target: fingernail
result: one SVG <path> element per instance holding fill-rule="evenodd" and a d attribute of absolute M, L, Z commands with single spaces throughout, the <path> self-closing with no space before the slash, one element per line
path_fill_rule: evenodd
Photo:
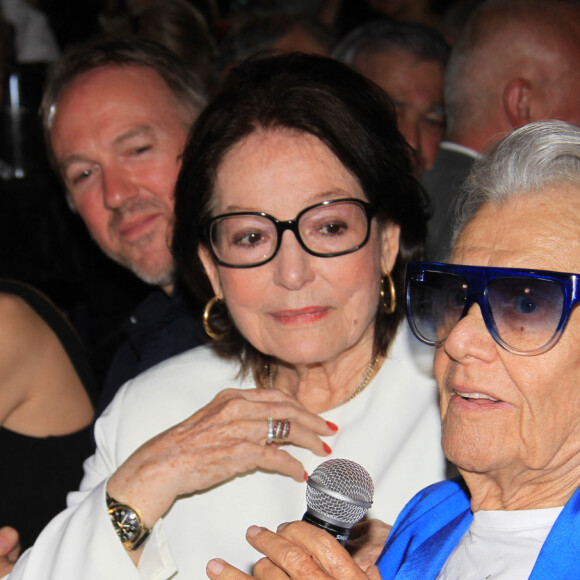
<path fill-rule="evenodd" d="M 335 424 L 329 421 L 326 421 L 327 426 L 333 431 L 335 432 L 338 431 L 338 426 Z"/>
<path fill-rule="evenodd" d="M 210 561 L 209 561 L 206 568 L 210 572 L 215 575 L 219 575 L 223 571 L 224 567 L 223 561 L 218 559 L 214 559 Z"/>
<path fill-rule="evenodd" d="M 308 475 L 308 474 L 305 470 L 303 477 L 304 481 L 307 481 L 309 476 Z"/>
<path fill-rule="evenodd" d="M 323 443 L 323 450 L 328 454 L 329 454 L 333 451 L 332 450 L 328 444 L 324 442 Z"/>
<path fill-rule="evenodd" d="M 260 533 L 264 528 L 254 525 L 252 525 L 247 531 L 246 536 L 249 537 L 253 537 Z"/>
<path fill-rule="evenodd" d="M 280 532 L 284 530 L 284 529 L 288 524 L 288 522 L 278 525 L 277 532 Z"/>

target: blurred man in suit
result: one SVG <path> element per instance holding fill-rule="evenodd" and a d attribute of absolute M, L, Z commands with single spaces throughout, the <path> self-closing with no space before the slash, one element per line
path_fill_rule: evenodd
<path fill-rule="evenodd" d="M 353 67 L 376 83 L 388 93 L 396 108 L 398 128 L 412 148 L 418 174 L 433 166 L 438 147 L 444 135 L 445 123 L 443 96 L 443 85 L 445 69 L 449 54 L 449 48 L 438 32 L 419 23 L 401 23 L 379 20 L 362 25 L 351 32 L 338 44 L 333 53 L 335 58 Z"/>
<path fill-rule="evenodd" d="M 447 138 L 440 146 L 433 169 L 423 174 L 422 181 L 431 196 L 434 212 L 429 224 L 426 248 L 427 259 L 445 260 L 449 254 L 451 219 L 449 208 L 474 160 L 510 131 L 531 122 L 546 119 L 558 119 L 574 123 L 580 122 L 580 8 L 577 2 L 566 0 L 487 0 L 474 12 L 452 50 L 445 77 L 445 100 L 447 119 Z"/>

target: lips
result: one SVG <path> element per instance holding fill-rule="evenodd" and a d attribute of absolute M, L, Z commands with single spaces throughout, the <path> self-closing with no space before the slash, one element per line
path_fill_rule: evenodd
<path fill-rule="evenodd" d="M 275 311 L 270 313 L 270 316 L 278 322 L 284 325 L 291 326 L 295 326 L 313 323 L 318 321 L 327 316 L 331 309 L 328 307 L 320 307 L 314 306 L 298 309 L 292 309 Z"/>
<path fill-rule="evenodd" d="M 493 402 L 499 402 L 499 399 L 494 398 L 489 395 L 481 393 L 475 392 L 471 393 L 467 393 L 457 391 L 453 394 L 460 396 L 462 398 L 466 399 L 481 400 L 479 399 L 489 400 Z"/>
<path fill-rule="evenodd" d="M 133 241 L 148 233 L 152 226 L 158 219 L 162 217 L 162 213 L 156 212 L 154 213 L 142 214 L 137 216 L 133 216 L 129 219 L 124 220 L 116 229 L 119 236 L 128 241 Z"/>
<path fill-rule="evenodd" d="M 461 388 L 453 389 L 449 389 L 450 398 L 449 401 L 450 408 L 463 412 L 477 411 L 481 412 L 488 411 L 496 411 L 501 409 L 505 409 L 512 406 L 510 404 L 493 396 L 488 393 L 474 390 L 468 391 Z"/>

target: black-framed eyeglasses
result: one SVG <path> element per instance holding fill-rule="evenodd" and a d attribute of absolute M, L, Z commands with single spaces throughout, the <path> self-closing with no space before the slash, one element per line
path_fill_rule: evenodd
<path fill-rule="evenodd" d="M 414 333 L 422 342 L 437 346 L 443 343 L 455 325 L 465 316 L 475 302 L 479 305 L 485 325 L 495 341 L 505 349 L 515 354 L 532 355 L 544 353 L 555 345 L 563 333 L 572 311 L 579 301 L 579 274 L 525 269 L 483 267 L 424 262 L 410 262 L 407 267 L 406 281 L 407 317 Z"/>
<path fill-rule="evenodd" d="M 281 221 L 264 212 L 239 212 L 220 215 L 210 219 L 204 226 L 204 234 L 213 255 L 219 265 L 235 268 L 249 268 L 262 265 L 273 259 L 279 250 L 283 234 L 287 230 L 292 231 L 303 249 L 311 255 L 327 258 L 339 256 L 356 251 L 367 243 L 370 233 L 370 223 L 374 214 L 371 204 L 353 197 L 326 201 L 305 208 L 293 220 Z"/>

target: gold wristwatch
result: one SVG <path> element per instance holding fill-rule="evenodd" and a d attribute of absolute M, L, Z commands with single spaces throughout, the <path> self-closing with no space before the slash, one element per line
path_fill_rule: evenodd
<path fill-rule="evenodd" d="M 109 516 L 110 516 L 116 532 L 126 550 L 130 551 L 134 551 L 141 547 L 150 534 L 150 530 L 145 526 L 142 515 L 138 509 L 130 505 L 121 503 L 111 497 L 107 493 L 106 497 Z"/>

